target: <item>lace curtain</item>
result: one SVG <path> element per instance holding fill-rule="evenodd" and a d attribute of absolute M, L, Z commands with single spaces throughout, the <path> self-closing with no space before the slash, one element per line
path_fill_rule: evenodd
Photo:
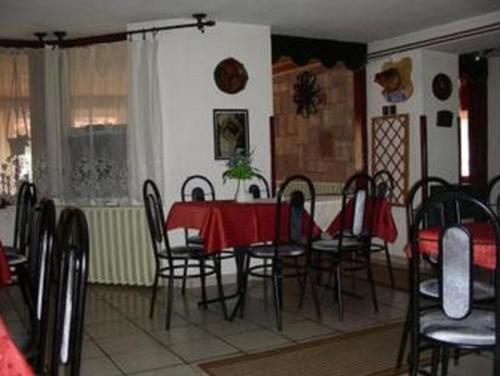
<path fill-rule="evenodd" d="M 158 45 L 156 40 L 142 39 L 135 41 L 93 45 L 89 47 L 62 49 L 51 47 L 35 50 L 18 50 L 0 51 L 0 162 L 5 166 L 0 177 L 0 195 L 15 194 L 17 180 L 31 178 L 31 171 L 40 195 L 80 205 L 140 204 L 142 182 L 147 178 L 153 178 L 161 187 L 163 182 L 163 166 L 162 128 L 157 55 Z M 17 168 L 24 157 L 24 169 Z"/>
<path fill-rule="evenodd" d="M 29 56 L 26 51 L 10 49 L 0 49 L 0 195 L 8 197 L 15 195 L 18 181 L 24 179 L 30 179 L 31 173 L 30 112 L 29 77 Z"/>

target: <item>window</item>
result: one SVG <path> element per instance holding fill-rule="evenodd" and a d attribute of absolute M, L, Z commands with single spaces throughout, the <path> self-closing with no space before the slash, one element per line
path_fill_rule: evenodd
<path fill-rule="evenodd" d="M 29 56 L 21 50 L 0 49 L 0 195 L 7 197 L 13 197 L 16 193 L 18 181 L 31 179 L 30 101 L 29 92 Z"/>
<path fill-rule="evenodd" d="M 467 180 L 470 176 L 470 153 L 469 130 L 468 111 L 463 109 L 460 113 L 460 175 L 462 179 Z"/>

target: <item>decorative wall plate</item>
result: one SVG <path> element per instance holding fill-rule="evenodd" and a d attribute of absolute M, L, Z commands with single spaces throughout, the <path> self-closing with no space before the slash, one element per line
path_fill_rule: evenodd
<path fill-rule="evenodd" d="M 220 90 L 226 93 L 231 94 L 235 94 L 239 92 L 244 89 L 248 80 L 248 75 L 246 70 L 242 63 L 237 60 L 233 58 L 227 58 L 219 63 L 215 69 L 214 74 L 214 79 L 217 86 Z"/>
<path fill-rule="evenodd" d="M 451 95 L 453 87 L 451 79 L 447 75 L 443 73 L 439 73 L 433 78 L 432 83 L 432 92 L 436 98 L 443 101 L 448 99 Z"/>

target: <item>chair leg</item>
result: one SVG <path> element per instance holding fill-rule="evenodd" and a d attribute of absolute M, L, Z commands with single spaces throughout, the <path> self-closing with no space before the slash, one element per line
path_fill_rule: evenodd
<path fill-rule="evenodd" d="M 296 257 L 295 256 L 294 261 L 295 271 L 297 275 L 297 279 L 299 287 L 302 289 L 305 285 L 305 273 L 303 277 L 301 275 L 301 270 L 300 266 L 298 262 L 298 258 Z"/>
<path fill-rule="evenodd" d="M 173 293 L 174 281 L 173 274 L 168 278 L 167 297 L 166 317 L 166 321 L 165 330 L 169 330 L 171 326 L 171 320 L 173 301 Z"/>
<path fill-rule="evenodd" d="M 205 310 L 208 309 L 206 291 L 206 285 L 205 264 L 205 259 L 201 256 L 199 263 L 200 272 L 201 288 L 202 299 L 201 303 Z"/>
<path fill-rule="evenodd" d="M 240 308 L 240 318 L 244 318 L 244 313 L 246 302 L 247 293 L 248 275 L 250 264 L 251 259 L 249 255 L 246 255 L 244 259 L 244 264 L 242 274 L 243 272 L 242 281 L 242 288 L 241 295 L 242 293 Z"/>
<path fill-rule="evenodd" d="M 440 358 L 440 349 L 441 348 L 437 347 L 432 350 L 432 357 L 431 370 L 431 374 L 432 376 L 436 376 L 438 375 L 438 371 Z"/>
<path fill-rule="evenodd" d="M 27 274 L 26 269 L 24 265 L 20 265 L 16 267 L 15 272 L 17 276 L 18 280 L 19 287 L 21 291 L 22 297 L 28 310 L 30 321 L 34 316 L 33 301 L 29 281 Z"/>
<path fill-rule="evenodd" d="M 182 285 L 181 293 L 184 297 L 186 291 L 186 287 L 187 275 L 189 259 L 187 257 L 184 262 L 184 268 L 183 272 Z"/>
<path fill-rule="evenodd" d="M 156 271 L 152 287 L 152 295 L 150 305 L 149 317 L 153 319 L 154 313 L 155 304 L 156 300 L 157 290 L 159 279 L 159 275 Z"/>
<path fill-rule="evenodd" d="M 267 275 L 268 269 L 268 260 L 266 259 L 264 259 L 264 263 L 263 270 L 264 275 Z M 267 278 L 264 278 L 263 285 L 264 293 L 264 297 L 268 296 L 267 295 Z"/>
<path fill-rule="evenodd" d="M 342 287 L 342 279 L 341 268 L 341 264 L 339 261 L 336 265 L 336 271 L 335 275 L 336 281 L 336 295 L 338 304 L 339 314 L 339 321 L 343 321 L 343 308 Z"/>
<path fill-rule="evenodd" d="M 442 352 L 442 366 L 441 375 L 443 376 L 447 376 L 448 374 L 448 368 L 449 362 L 450 352 L 449 348 L 445 347 Z"/>
<path fill-rule="evenodd" d="M 386 256 L 386 260 L 389 272 L 390 283 L 393 288 L 395 287 L 395 280 L 393 271 L 392 264 L 389 251 L 387 242 L 384 242 L 384 251 Z"/>
<path fill-rule="evenodd" d="M 411 355 L 410 374 L 412 376 L 417 376 L 419 373 L 420 350 L 418 336 L 416 336 L 414 332 L 412 335 Z"/>
<path fill-rule="evenodd" d="M 274 302 L 276 313 L 277 327 L 278 331 L 282 331 L 283 327 L 282 318 L 281 304 L 282 300 L 281 291 L 282 291 L 281 286 L 282 281 L 280 260 L 275 259 L 273 262 L 272 278 L 273 284 Z"/>
<path fill-rule="evenodd" d="M 222 281 L 221 266 L 221 262 L 220 255 L 218 255 L 214 257 L 214 264 L 217 282 L 218 292 L 218 297 L 220 300 L 224 318 L 226 321 L 228 318 L 227 309 L 224 297 L 224 291 Z"/>
<path fill-rule="evenodd" d="M 378 304 L 376 294 L 376 290 L 371 267 L 371 257 L 370 252 L 369 250 L 365 250 L 365 256 L 367 272 L 367 276 L 370 286 L 372 297 L 375 313 L 378 313 Z"/>
<path fill-rule="evenodd" d="M 411 330 L 412 322 L 411 308 L 409 305 L 408 308 L 402 332 L 399 349 L 396 366 L 396 368 L 401 369 L 403 364 L 404 357 L 406 349 L 406 346 L 408 342 L 408 338 Z"/>
<path fill-rule="evenodd" d="M 309 279 L 310 281 L 312 291 L 313 299 L 315 306 L 318 321 L 319 320 L 320 320 L 322 315 L 321 313 L 321 309 L 319 296 L 317 288 L 316 279 L 315 272 L 316 274 L 316 269 L 314 265 L 310 264 L 307 268 L 305 276 L 310 273 L 311 274 Z M 305 281 L 306 282 L 304 279 L 304 286 L 307 286 L 306 285 Z M 304 288 L 305 291 L 305 287 Z"/>

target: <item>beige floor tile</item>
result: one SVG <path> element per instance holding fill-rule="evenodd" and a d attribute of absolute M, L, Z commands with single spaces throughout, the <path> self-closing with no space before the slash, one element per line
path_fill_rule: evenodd
<path fill-rule="evenodd" d="M 301 341 L 306 339 L 311 338 L 329 335 L 333 335 L 338 332 L 329 327 L 312 321 L 307 320 L 293 323 L 290 323 L 283 327 L 283 331 L 279 333 L 275 331 L 275 333 L 280 334 L 290 339 L 297 341 Z"/>
<path fill-rule="evenodd" d="M 193 376 L 200 376 L 201 372 L 192 367 L 188 365 L 179 365 L 165 368 L 164 368 L 136 373 L 132 374 L 135 376 Z"/>
<path fill-rule="evenodd" d="M 225 340 L 230 343 L 237 348 L 243 351 L 247 352 L 252 351 L 258 349 L 267 349 L 286 344 L 292 344 L 291 341 L 279 335 L 274 333 L 269 330 L 264 329 L 260 329 L 250 332 L 244 333 L 243 335 L 239 334 L 231 336 L 225 337 Z"/>
<path fill-rule="evenodd" d="M 158 347 L 138 352 L 115 355 L 110 356 L 114 363 L 125 373 L 132 373 L 142 371 L 151 370 L 183 363 L 181 359 L 176 356 L 167 349 Z"/>
<path fill-rule="evenodd" d="M 238 350 L 234 347 L 218 339 L 214 338 L 179 344 L 173 345 L 169 347 L 173 352 L 185 360 L 190 363 L 207 359 L 215 358 L 238 353 Z"/>
<path fill-rule="evenodd" d="M 152 336 L 157 339 L 161 342 L 166 345 L 171 345 L 200 340 L 213 338 L 213 335 L 195 326 L 191 325 L 191 326 L 172 328 L 169 330 L 162 330 L 151 332 Z"/>
<path fill-rule="evenodd" d="M 99 357 L 101 357 L 105 355 L 99 347 L 91 340 L 84 340 L 82 343 L 82 359 L 89 359 Z"/>
<path fill-rule="evenodd" d="M 138 335 L 109 337 L 96 340 L 97 345 L 102 348 L 105 353 L 109 355 L 113 355 L 125 353 L 131 353 L 143 350 L 149 349 L 153 349 L 159 347 L 164 347 L 156 341 L 155 341 L 153 337 L 143 334 Z"/>
<path fill-rule="evenodd" d="M 139 334 L 143 331 L 126 319 L 111 321 L 96 323 L 92 323 L 86 326 L 85 330 L 89 336 L 95 339 L 118 336 L 129 336 Z"/>
<path fill-rule="evenodd" d="M 105 357 L 99 357 L 90 359 L 82 360 L 81 371 L 81 376 L 109 376 L 122 375 L 121 371 L 113 364 L 111 360 Z"/>

